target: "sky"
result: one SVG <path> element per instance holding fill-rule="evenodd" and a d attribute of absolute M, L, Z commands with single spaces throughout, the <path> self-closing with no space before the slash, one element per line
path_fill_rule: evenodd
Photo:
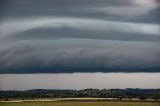
<path fill-rule="evenodd" d="M 118 89 L 130 88 L 155 89 L 160 89 L 160 73 L 63 73 L 59 74 L 0 74 L 0 90 L 21 90 L 40 89 L 63 89 L 80 90 L 89 88 L 102 89 L 113 89 L 120 88 Z"/>
<path fill-rule="evenodd" d="M 57 73 L 80 72 L 160 72 L 160 0 L 11 0 L 0 0 L 0 73 Z"/>

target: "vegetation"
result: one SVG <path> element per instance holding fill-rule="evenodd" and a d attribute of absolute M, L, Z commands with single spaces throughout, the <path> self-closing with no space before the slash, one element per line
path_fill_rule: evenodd
<path fill-rule="evenodd" d="M 105 89 L 101 90 L 97 89 L 93 89 L 77 90 L 51 90 L 35 89 L 35 90 L 17 91 L 0 91 L 0 99 L 2 100 L 6 100 L 6 101 L 10 99 L 33 99 L 50 98 L 73 98 L 84 97 L 101 98 L 114 98 L 120 100 L 122 100 L 124 98 L 130 99 L 134 98 L 138 98 L 142 100 L 151 99 L 157 100 L 160 99 L 160 89 Z"/>

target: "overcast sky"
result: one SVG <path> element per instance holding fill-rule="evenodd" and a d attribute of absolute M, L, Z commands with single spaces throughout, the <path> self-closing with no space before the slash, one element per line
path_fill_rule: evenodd
<path fill-rule="evenodd" d="M 0 90 L 20 90 L 39 89 L 69 89 L 76 90 L 74 89 L 80 90 L 88 88 L 104 89 L 119 88 L 144 88 L 148 89 L 152 88 L 156 89 L 160 89 L 160 73 L 76 73 L 68 74 L 64 73 L 62 74 L 16 74 L 0 74 Z"/>
<path fill-rule="evenodd" d="M 11 0 L 1 0 L 0 3 L 0 73 L 33 73 L 46 72 L 68 72 L 68 70 L 74 72 L 81 71 L 85 72 L 100 71 L 107 72 L 116 70 L 125 72 L 136 71 L 153 72 L 157 71 L 160 72 L 160 0 Z"/>

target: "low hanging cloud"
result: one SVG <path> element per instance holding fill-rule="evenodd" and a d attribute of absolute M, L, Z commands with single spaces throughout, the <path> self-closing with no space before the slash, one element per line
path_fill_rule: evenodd
<path fill-rule="evenodd" d="M 0 73 L 20 73 L 61 72 L 82 72 L 110 72 L 108 71 L 117 72 L 131 72 L 135 71 L 140 72 L 159 72 L 160 68 L 160 19 L 159 11 L 160 7 L 159 0 L 66 0 L 18 0 L 11 1 L 9 0 L 2 0 L 0 4 L 0 12 L 1 16 L 0 21 Z"/>
<path fill-rule="evenodd" d="M 159 69 L 160 63 L 160 49 L 158 45 L 160 44 L 160 43 L 146 42 L 135 42 L 113 41 L 100 40 L 78 39 L 60 39 L 62 40 L 57 40 L 51 41 L 47 40 L 42 42 L 40 41 L 28 42 L 26 41 L 22 42 L 18 42 L 14 45 L 7 48 L 3 49 L 0 50 L 0 66 L 1 70 L 0 73 L 4 73 L 6 72 L 13 73 L 20 70 L 21 73 L 27 73 L 27 71 L 23 71 L 24 67 L 28 69 L 30 69 L 32 73 L 45 72 L 45 70 L 41 71 L 37 71 L 37 69 L 40 69 L 46 67 L 53 69 L 48 72 L 54 72 L 58 68 L 62 69 L 64 70 L 58 72 L 65 72 L 69 66 L 70 70 L 70 71 L 76 72 L 80 72 L 85 70 L 85 72 L 91 72 L 93 71 L 88 69 L 94 69 L 94 71 L 101 71 L 105 72 L 116 71 L 113 69 L 118 69 L 123 72 L 127 71 L 122 69 L 131 69 L 133 70 L 129 72 L 136 71 L 141 69 L 145 69 L 147 70 L 142 70 L 147 72 L 148 70 L 147 69 L 150 69 L 149 72 L 153 72 L 158 71 L 153 68 Z M 21 68 L 18 70 L 14 71 L 11 70 L 15 68 Z M 71 70 L 72 68 L 76 68 L 78 70 Z M 33 68 L 34 66 L 34 70 L 31 70 Z M 10 69 L 9 71 L 7 70 Z M 84 70 L 79 70 L 82 69 Z M 109 69 L 111 70 L 106 70 Z"/>

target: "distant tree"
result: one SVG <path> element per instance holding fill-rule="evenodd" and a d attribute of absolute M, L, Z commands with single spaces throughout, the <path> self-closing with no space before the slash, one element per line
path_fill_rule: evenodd
<path fill-rule="evenodd" d="M 152 97 L 152 99 L 157 100 L 159 100 L 160 99 L 160 95 L 156 95 Z"/>
<path fill-rule="evenodd" d="M 145 96 L 140 96 L 139 99 L 142 100 L 146 100 L 148 98 Z"/>
<path fill-rule="evenodd" d="M 156 100 L 160 99 L 160 89 L 111 89 L 107 90 L 105 89 L 101 90 L 95 89 L 75 90 L 46 90 L 36 89 L 38 90 L 34 90 L 18 91 L 0 91 L 0 99 L 6 100 L 11 99 L 28 99 L 45 98 L 59 98 L 76 97 L 89 97 L 106 98 L 117 98 L 118 100 L 122 100 L 122 98 L 129 98 L 127 99 L 135 98 L 139 98 L 141 100 L 146 100 L 147 98 L 151 98 Z"/>
<path fill-rule="evenodd" d="M 119 95 L 118 100 L 122 100 L 123 98 L 124 97 L 120 96 Z"/>
<path fill-rule="evenodd" d="M 8 101 L 10 99 L 6 98 L 5 97 L 5 101 Z"/>

